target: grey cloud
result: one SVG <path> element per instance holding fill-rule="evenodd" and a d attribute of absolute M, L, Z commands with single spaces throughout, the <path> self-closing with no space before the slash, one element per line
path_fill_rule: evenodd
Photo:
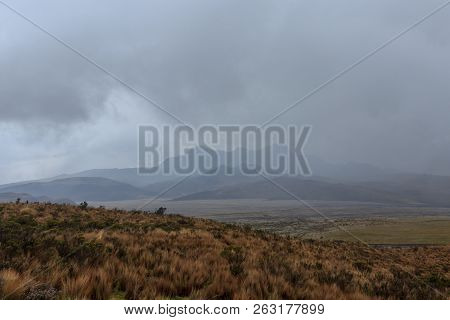
<path fill-rule="evenodd" d="M 188 123 L 259 123 L 263 122 L 439 5 L 442 1 L 371 1 L 349 0 L 338 3 L 329 0 L 311 1 L 165 1 L 147 2 L 99 1 L 79 1 L 70 4 L 51 1 L 14 1 L 14 7 L 32 18 L 143 93 L 151 97 Z M 430 167 L 439 168 L 439 172 L 450 174 L 448 147 L 449 130 L 446 121 L 449 115 L 450 92 L 447 87 L 450 79 L 448 20 L 450 9 L 446 9 L 332 85 L 276 121 L 280 123 L 312 124 L 314 128 L 308 147 L 309 152 L 340 161 L 355 160 L 418 171 L 430 171 Z M 56 126 L 62 123 L 72 124 L 70 131 L 79 124 L 94 124 L 106 111 L 112 95 L 123 88 L 104 74 L 0 6 L 0 19 L 4 21 L 0 36 L 0 122 L 32 125 L 42 123 Z M 134 117 L 137 124 L 148 118 L 174 122 L 138 97 L 132 97 L 141 107 L 142 115 Z M 124 115 L 131 106 L 123 103 L 118 105 Z M 130 124 L 130 138 L 136 133 Z M 419 147 L 421 155 L 413 157 Z"/>
<path fill-rule="evenodd" d="M 67 122 L 87 120 L 93 108 L 101 105 L 107 96 L 108 92 L 107 82 L 104 76 L 96 70 L 89 70 L 88 66 L 72 54 L 42 35 L 38 35 L 39 40 L 31 41 L 13 46 L 0 60 L 2 72 L 0 79 L 0 103 L 1 121 L 22 121 Z"/>

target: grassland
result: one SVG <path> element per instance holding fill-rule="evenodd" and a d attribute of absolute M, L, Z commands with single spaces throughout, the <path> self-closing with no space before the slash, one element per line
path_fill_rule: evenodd
<path fill-rule="evenodd" d="M 424 244 L 428 245 L 437 244 L 450 244 L 450 208 L 446 208 L 415 206 L 391 206 L 373 203 L 314 201 L 309 201 L 315 208 L 335 222 L 326 221 L 315 212 L 293 200 L 273 200 L 238 199 L 232 200 L 174 201 L 166 201 L 160 200 L 152 203 L 152 207 L 167 206 L 171 212 L 177 212 L 185 216 L 205 218 L 227 223 L 235 223 L 243 225 L 249 225 L 253 228 L 283 235 L 295 236 L 312 239 L 344 240 L 355 241 L 352 237 L 336 228 L 336 224 L 357 234 L 360 239 L 372 244 Z M 143 205 L 142 201 L 98 203 L 111 208 L 118 207 L 128 210 Z"/>
<path fill-rule="evenodd" d="M 353 242 L 307 240 L 208 220 L 171 215 L 161 216 L 153 214 L 62 205 L 26 204 L 0 204 L 0 298 L 12 299 L 241 299 L 446 299 L 450 293 L 450 246 L 397 249 L 393 248 L 375 249 Z"/>
<path fill-rule="evenodd" d="M 446 245 L 450 244 L 450 219 L 447 217 L 438 217 L 422 218 L 415 217 L 411 218 L 372 220 L 362 220 L 346 222 L 338 222 L 341 226 L 363 241 L 373 244 L 388 244 L 411 245 Z M 313 234 L 312 237 L 321 237 L 325 239 L 329 239 L 349 241 L 356 241 L 350 235 L 336 228 L 331 228 L 330 230 L 319 233 Z"/>

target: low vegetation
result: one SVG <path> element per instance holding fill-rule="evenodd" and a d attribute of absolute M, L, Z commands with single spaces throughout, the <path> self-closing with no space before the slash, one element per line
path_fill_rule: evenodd
<path fill-rule="evenodd" d="M 13 203 L 0 205 L 0 298 L 19 299 L 270 299 L 446 299 L 450 292 L 450 246 L 435 247 L 370 249 L 362 244 L 347 242 L 304 240 L 201 219 L 96 208 L 81 206 Z"/>
<path fill-rule="evenodd" d="M 349 221 L 342 220 L 338 222 L 354 235 L 363 240 L 369 243 L 382 244 L 412 244 L 445 245 L 450 244 L 450 216 L 423 216 L 421 217 L 409 217 L 390 219 L 369 220 Z M 326 239 L 334 239 L 348 241 L 355 241 L 355 239 L 333 226 L 329 229 L 314 236 L 321 236 Z"/>

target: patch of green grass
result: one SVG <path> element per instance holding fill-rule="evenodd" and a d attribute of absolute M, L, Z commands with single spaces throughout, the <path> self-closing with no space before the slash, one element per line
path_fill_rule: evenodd
<path fill-rule="evenodd" d="M 357 237 L 369 243 L 384 244 L 440 244 L 438 245 L 450 244 L 450 218 L 406 218 L 400 219 L 387 220 L 381 224 L 353 225 L 349 224 L 343 227 Z M 357 241 L 342 230 L 334 229 L 331 231 L 319 234 L 326 239 L 352 241 Z"/>
<path fill-rule="evenodd" d="M 115 291 L 111 294 L 111 295 L 110 299 L 113 300 L 125 300 L 126 298 L 126 292 L 118 290 L 117 290 Z"/>

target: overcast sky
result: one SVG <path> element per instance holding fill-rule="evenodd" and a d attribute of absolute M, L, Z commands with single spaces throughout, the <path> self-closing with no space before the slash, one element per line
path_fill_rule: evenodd
<path fill-rule="evenodd" d="M 20 12 L 166 108 L 188 124 L 260 124 L 440 5 L 444 0 L 300 1 L 296 0 L 248 1 L 236 0 L 110 1 L 37 1 L 5 0 Z M 0 183 L 38 178 L 93 168 L 136 167 L 136 125 L 145 123 L 152 124 L 175 123 L 172 119 L 0 4 L 0 140 L 2 147 L 0 158 Z M 305 151 L 333 162 L 365 162 L 394 169 L 450 175 L 450 7 L 448 7 L 275 122 L 283 124 L 312 124 L 313 131 Z"/>

